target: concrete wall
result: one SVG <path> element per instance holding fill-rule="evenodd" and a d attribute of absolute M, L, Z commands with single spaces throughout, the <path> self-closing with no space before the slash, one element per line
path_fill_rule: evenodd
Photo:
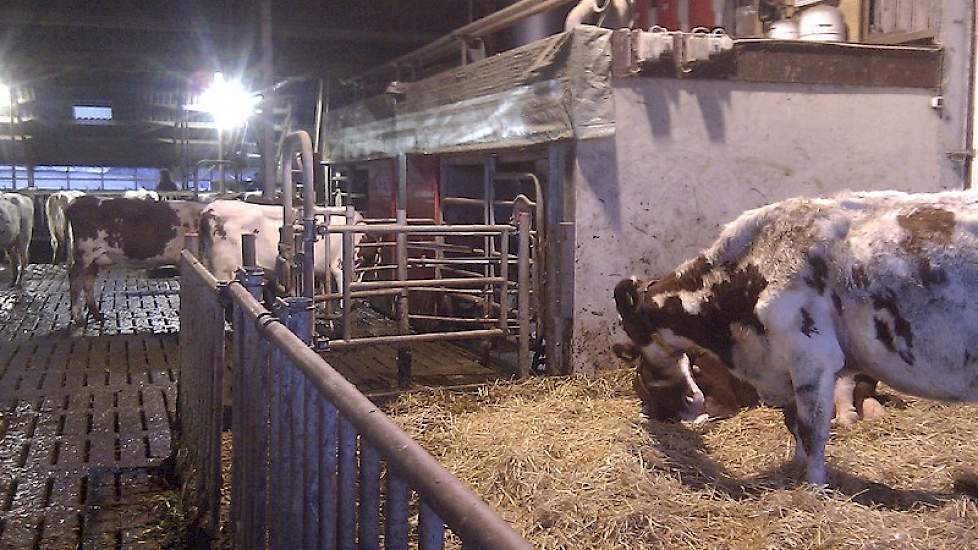
<path fill-rule="evenodd" d="M 616 136 L 577 143 L 572 179 L 575 196 L 576 233 L 573 362 L 576 372 L 593 372 L 599 365 L 618 364 L 608 351 L 613 338 L 621 338 L 611 291 L 619 279 L 634 274 L 647 277 L 661 276 L 711 243 L 721 227 L 747 209 L 789 197 L 826 195 L 841 190 L 890 189 L 924 191 L 941 189 L 941 165 L 946 161 L 941 145 L 942 115 L 929 107 L 930 91 L 847 88 L 827 86 L 740 83 L 727 81 L 634 78 L 615 81 Z"/>

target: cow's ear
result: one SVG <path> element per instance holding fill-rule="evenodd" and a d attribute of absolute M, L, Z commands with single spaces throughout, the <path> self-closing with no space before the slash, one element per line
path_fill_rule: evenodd
<path fill-rule="evenodd" d="M 616 286 L 614 290 L 614 297 L 619 314 L 624 318 L 634 315 L 639 303 L 639 298 L 637 286 L 637 278 L 633 277 L 621 280 Z"/>

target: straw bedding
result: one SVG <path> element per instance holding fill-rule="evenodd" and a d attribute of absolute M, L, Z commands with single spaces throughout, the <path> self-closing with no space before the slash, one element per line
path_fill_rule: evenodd
<path fill-rule="evenodd" d="M 402 396 L 387 408 L 394 418 L 460 478 L 467 482 L 538 548 L 978 548 L 978 510 L 975 499 L 978 462 L 978 407 L 908 399 L 906 410 L 887 409 L 885 418 L 834 430 L 828 449 L 832 489 L 817 490 L 801 483 L 802 473 L 791 467 L 789 438 L 779 412 L 768 408 L 745 411 L 738 416 L 696 427 L 647 421 L 640 416 L 639 403 L 631 388 L 631 370 L 614 370 L 592 378 L 541 378 L 514 385 L 494 385 L 471 395 L 434 390 Z"/>

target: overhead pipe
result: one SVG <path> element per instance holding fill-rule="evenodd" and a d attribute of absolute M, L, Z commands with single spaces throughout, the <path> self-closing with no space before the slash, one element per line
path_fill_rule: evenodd
<path fill-rule="evenodd" d="M 453 31 L 424 46 L 368 71 L 362 73 L 350 80 L 361 80 L 382 74 L 387 71 L 396 70 L 400 67 L 414 67 L 458 53 L 458 43 L 460 39 L 481 38 L 506 28 L 517 22 L 539 13 L 574 2 L 579 0 L 521 0 L 483 18 L 476 20 Z"/>

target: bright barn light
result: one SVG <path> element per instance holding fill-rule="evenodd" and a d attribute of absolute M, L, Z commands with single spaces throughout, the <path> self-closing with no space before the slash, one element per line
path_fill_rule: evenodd
<path fill-rule="evenodd" d="M 11 89 L 6 84 L 0 83 L 0 108 L 8 106 L 11 100 Z"/>
<path fill-rule="evenodd" d="M 200 108 L 210 114 L 219 129 L 228 129 L 242 126 L 254 111 L 261 97 L 245 90 L 239 80 L 225 80 L 222 73 L 217 72 L 211 85 L 199 98 Z"/>

